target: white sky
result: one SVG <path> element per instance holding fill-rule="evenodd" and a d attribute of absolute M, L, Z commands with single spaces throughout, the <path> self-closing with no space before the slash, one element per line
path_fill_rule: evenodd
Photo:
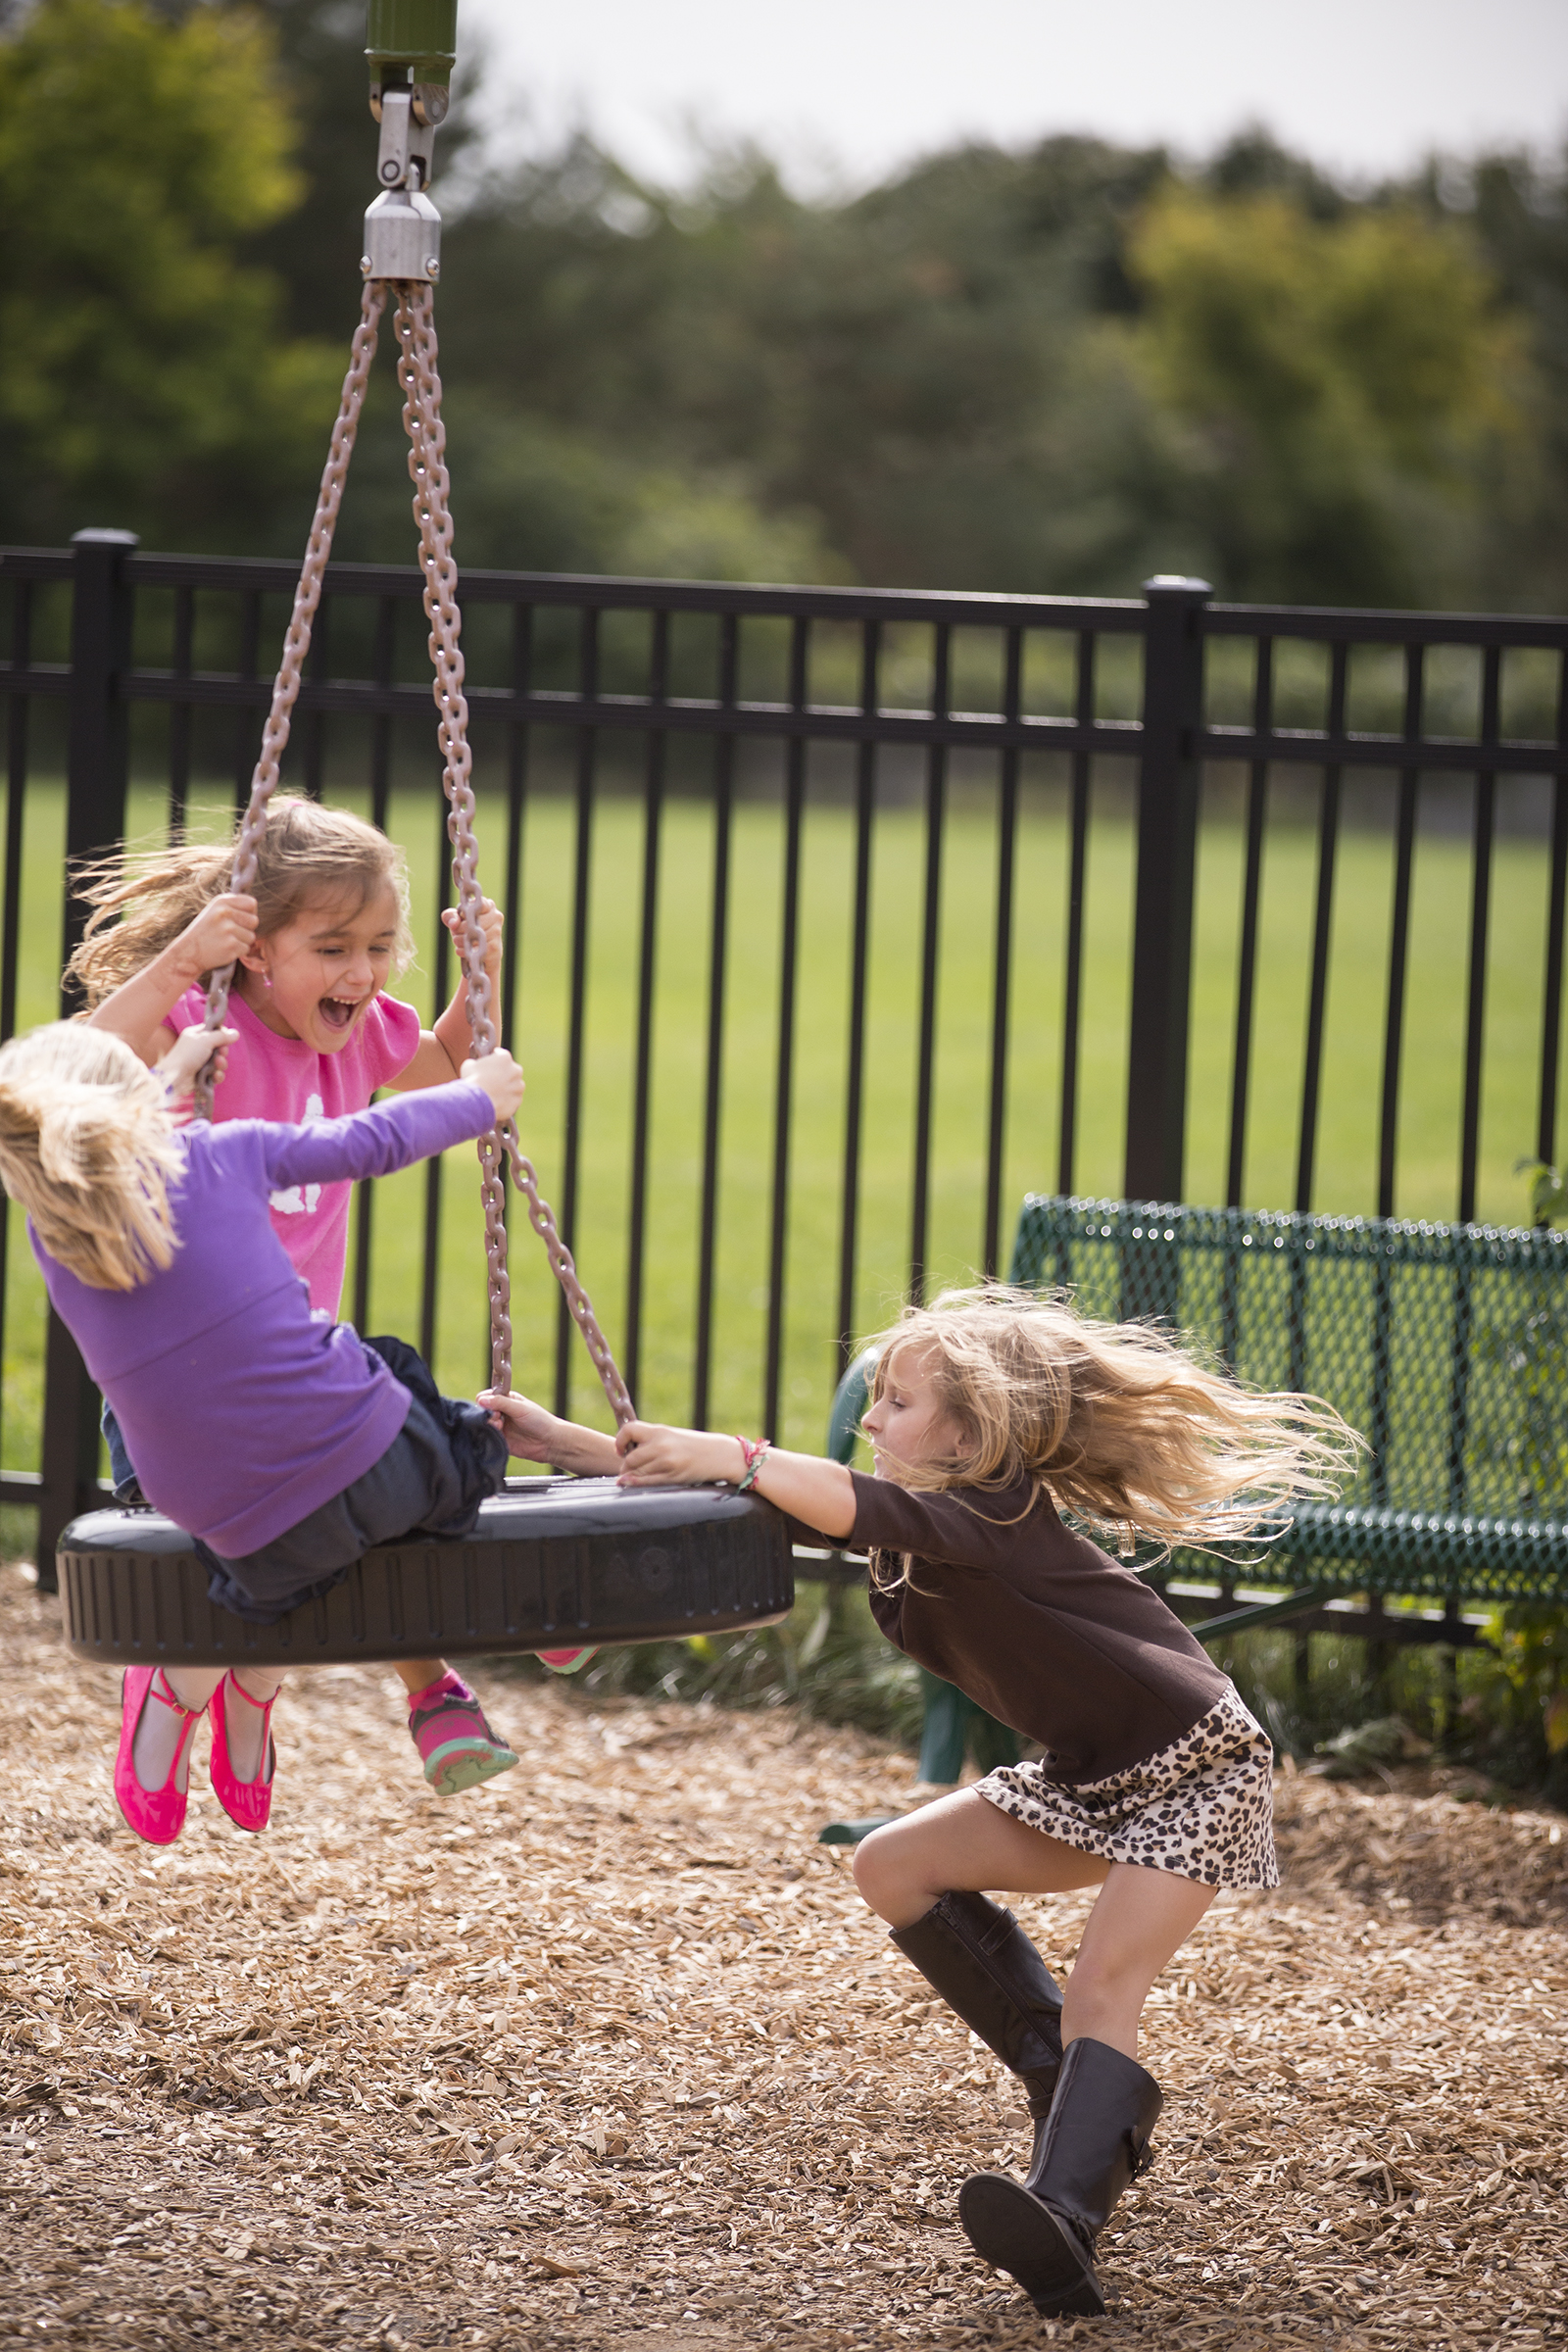
<path fill-rule="evenodd" d="M 459 40 L 483 27 L 496 59 L 490 115 L 503 143 L 537 145 L 573 122 L 585 122 L 634 168 L 660 178 L 688 175 L 694 125 L 708 136 L 752 135 L 783 159 L 797 185 L 867 184 L 906 160 L 973 135 L 1018 146 L 1055 132 L 1092 132 L 1124 142 L 1163 141 L 1200 155 L 1244 123 L 1262 121 L 1286 143 L 1348 178 L 1399 171 L 1433 148 L 1464 152 L 1490 141 L 1553 146 L 1568 135 L 1568 0 L 461 0 Z"/>

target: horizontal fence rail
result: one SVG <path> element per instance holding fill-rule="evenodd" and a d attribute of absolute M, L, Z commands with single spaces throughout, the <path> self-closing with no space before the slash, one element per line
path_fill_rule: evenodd
<path fill-rule="evenodd" d="M 529 1146 L 635 1393 L 653 1411 L 750 1424 L 814 1446 L 847 1349 L 900 1297 L 1003 1266 L 1024 1190 L 1522 1223 L 1527 1209 L 1513 1162 L 1557 1151 L 1568 856 L 1568 623 L 1552 619 L 1222 606 L 1197 581 L 1153 580 L 1140 600 L 1073 600 L 468 572 L 462 583 L 485 885 L 506 906 L 505 1031 L 530 1069 Z M 296 568 L 286 562 L 143 554 L 126 533 L 98 532 L 64 550 L 0 550 L 0 688 L 7 700 L 7 808 L 0 908 L 0 1033 L 51 1016 L 81 915 L 64 868 L 139 828 L 220 822 L 245 796 Z M 331 564 L 296 717 L 284 784 L 357 807 L 409 847 L 429 1019 L 449 991 L 445 845 L 416 569 Z M 452 1387 L 477 1386 L 483 1287 L 450 1171 L 361 1189 L 345 1307 L 363 1329 L 393 1308 Z M 46 1324 L 24 1242 L 0 1232 L 0 1319 L 7 1354 L 0 1502 L 38 1508 L 41 1560 L 97 1477 L 96 1401 L 65 1334 Z M 589 1395 L 519 1218 L 513 1258 L 535 1322 L 519 1372 L 566 1410 Z"/>

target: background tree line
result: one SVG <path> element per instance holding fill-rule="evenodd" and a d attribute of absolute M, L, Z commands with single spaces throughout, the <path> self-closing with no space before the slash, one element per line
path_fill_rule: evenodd
<path fill-rule="evenodd" d="M 1127 593 L 1151 568 L 1194 568 L 1242 599 L 1561 609 L 1568 593 L 1568 161 L 1487 155 L 1351 195 L 1261 134 L 1241 135 L 1202 167 L 1081 137 L 1054 137 L 1024 153 L 972 145 L 934 156 L 858 198 L 804 202 L 760 152 L 718 155 L 682 190 L 650 187 L 586 140 L 504 169 L 488 158 L 459 110 L 438 147 L 447 255 L 438 304 L 462 560 L 473 564 L 1080 593 Z M 301 542 L 357 304 L 360 228 L 373 163 L 358 0 L 0 0 L 0 190 L 9 257 L 0 295 L 0 537 L 55 543 L 85 522 L 127 524 L 163 546 L 291 553 Z M 403 560 L 411 547 L 396 389 L 381 368 L 340 533 L 343 554 Z"/>

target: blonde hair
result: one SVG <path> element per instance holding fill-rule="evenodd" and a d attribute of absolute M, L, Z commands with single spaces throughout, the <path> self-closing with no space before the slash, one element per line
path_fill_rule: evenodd
<path fill-rule="evenodd" d="M 82 863 L 74 871 L 74 889 L 95 908 L 66 969 L 90 1010 L 166 949 L 189 926 L 210 900 L 229 887 L 234 842 L 217 844 L 185 838 L 171 844 L 124 849 L 105 858 Z M 376 828 L 351 813 L 291 795 L 276 795 L 270 803 L 252 890 L 258 904 L 258 935 L 268 937 L 321 902 L 349 902 L 356 913 L 383 887 L 391 887 L 399 908 L 392 969 L 401 973 L 414 958 L 403 851 Z"/>
<path fill-rule="evenodd" d="M 942 1461 L 900 1468 L 904 1484 L 924 1490 L 1004 1489 L 1025 1481 L 1127 1556 L 1139 1536 L 1203 1549 L 1267 1532 L 1293 1498 L 1335 1494 L 1365 1443 L 1329 1404 L 1313 1396 L 1250 1390 L 1182 1343 L 1146 1324 L 1097 1322 L 1076 1312 L 1064 1293 L 1034 1294 L 997 1284 L 943 1294 L 928 1307 L 909 1306 L 880 1339 L 873 1396 L 880 1397 L 895 1350 L 914 1349 L 961 1435 L 962 1450 Z"/>
<path fill-rule="evenodd" d="M 24 1205 L 47 1253 L 91 1288 L 127 1292 L 170 1264 L 179 1244 L 167 1198 L 169 1182 L 182 1171 L 183 1156 L 163 1084 L 122 1040 L 107 1031 L 72 1021 L 38 1028 L 0 1047 L 0 1179 L 7 1194 Z"/>

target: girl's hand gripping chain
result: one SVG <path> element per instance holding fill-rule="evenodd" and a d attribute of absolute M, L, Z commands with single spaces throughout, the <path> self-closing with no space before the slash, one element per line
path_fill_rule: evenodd
<path fill-rule="evenodd" d="M 155 1066 L 174 1103 L 188 1099 L 203 1068 L 216 1054 L 215 1083 L 220 1082 L 225 1072 L 228 1049 L 238 1041 L 238 1031 L 229 1028 L 214 1031 L 193 1027 L 182 1032 Z"/>
<path fill-rule="evenodd" d="M 525 1091 L 525 1074 L 507 1049 L 497 1048 L 480 1059 L 464 1061 L 460 1074 L 464 1079 L 478 1084 L 489 1094 L 499 1121 L 514 1115 L 520 1104 Z"/>
<path fill-rule="evenodd" d="M 166 1038 L 161 1026 L 172 1007 L 186 991 L 204 983 L 210 971 L 241 960 L 255 950 L 258 922 L 258 902 L 252 894 L 223 891 L 211 898 L 167 947 L 104 1000 L 89 1014 L 90 1025 L 106 1028 L 124 1039 L 143 1059 L 152 1060 Z"/>
<path fill-rule="evenodd" d="M 533 1400 L 516 1393 L 481 1392 L 476 1399 L 494 1426 L 506 1437 L 512 1457 L 544 1464 L 577 1476 L 612 1476 L 620 1466 L 613 1438 L 561 1419 Z"/>
<path fill-rule="evenodd" d="M 484 969 L 492 984 L 493 1000 L 500 981 L 504 920 L 501 908 L 486 896 L 480 900 L 479 918 L 484 938 Z M 442 911 L 441 920 L 457 943 L 462 921 L 460 908 L 448 907 Z"/>
<path fill-rule="evenodd" d="M 472 1033 L 468 1016 L 466 967 L 463 967 L 451 1002 L 434 1022 L 432 1034 L 455 1070 L 472 1050 Z M 488 897 L 480 901 L 479 918 L 484 940 L 484 970 L 490 986 L 490 1016 L 499 1036 L 504 920 L 501 909 Z M 461 911 L 447 907 L 440 917 L 462 956 Z M 433 1068 L 425 1072 L 423 1083 L 436 1083 L 439 1075 Z"/>
<path fill-rule="evenodd" d="M 258 903 L 251 893 L 225 891 L 214 897 L 170 949 L 171 976 L 185 988 L 200 982 L 208 972 L 244 956 L 254 946 L 258 923 Z"/>

